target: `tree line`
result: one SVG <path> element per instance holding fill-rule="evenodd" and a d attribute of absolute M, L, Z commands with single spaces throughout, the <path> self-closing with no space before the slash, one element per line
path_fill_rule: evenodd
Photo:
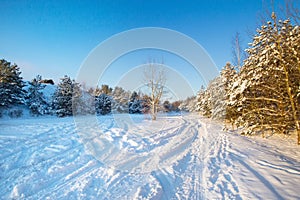
<path fill-rule="evenodd" d="M 153 102 L 152 97 L 141 92 L 132 91 L 134 92 L 124 90 L 122 87 L 116 86 L 114 89 L 105 84 L 95 88 L 87 88 L 74 80 L 67 76 L 62 77 L 57 85 L 54 93 L 51 97 L 50 100 L 46 98 L 43 92 L 46 86 L 45 82 L 50 82 L 42 79 L 43 78 L 39 75 L 30 81 L 26 83 L 21 76 L 20 68 L 15 64 L 13 64 L 3 59 L 0 62 L 0 94 L 1 98 L 0 109 L 0 116 L 8 110 L 10 110 L 7 114 L 12 117 L 18 117 L 22 115 L 22 110 L 17 108 L 21 106 L 28 108 L 32 116 L 49 115 L 54 115 L 61 117 L 76 115 L 94 114 L 103 115 L 114 113 L 123 113 L 138 114 L 147 113 L 151 114 L 151 108 L 155 101 L 156 110 L 166 112 L 180 111 L 179 108 L 180 102 L 171 102 L 166 100 L 162 104 L 157 97 Z"/>

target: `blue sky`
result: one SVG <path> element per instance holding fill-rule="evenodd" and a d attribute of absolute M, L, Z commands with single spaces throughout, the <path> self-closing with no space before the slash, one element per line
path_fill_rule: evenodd
<path fill-rule="evenodd" d="M 31 80 L 35 75 L 40 74 L 46 78 L 52 78 L 56 81 L 66 74 L 74 78 L 78 71 L 80 66 L 91 50 L 104 40 L 120 32 L 135 28 L 148 27 L 162 27 L 178 31 L 194 39 L 204 48 L 214 61 L 219 69 L 227 62 L 232 60 L 231 49 L 231 41 L 236 32 L 240 32 L 245 46 L 250 40 L 247 33 L 249 29 L 253 33 L 259 24 L 259 17 L 263 12 L 268 3 L 260 0 L 239 0 L 181 1 L 177 0 L 169 1 L 154 0 L 150 1 L 135 0 L 127 1 L 112 1 L 108 0 L 94 1 L 48 1 L 24 0 L 20 1 L 2 0 L 0 4 L 0 19 L 1 23 L 0 32 L 0 57 L 19 65 L 24 79 Z M 145 51 L 123 60 L 124 64 L 119 61 L 111 72 L 121 71 L 117 76 L 108 76 L 102 81 L 114 86 L 121 74 L 130 68 L 129 63 L 133 67 L 139 64 L 143 64 L 149 58 L 164 57 L 166 65 L 175 65 L 172 56 L 158 51 Z M 201 83 L 191 76 L 191 84 L 194 90 L 199 90 Z M 187 65 L 181 73 L 193 74 Z M 183 61 L 178 63 L 185 65 Z M 173 67 L 181 71 L 178 67 Z"/>

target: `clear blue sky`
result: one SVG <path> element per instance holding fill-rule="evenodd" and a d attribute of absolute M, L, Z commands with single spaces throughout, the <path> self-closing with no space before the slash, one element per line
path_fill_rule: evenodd
<path fill-rule="evenodd" d="M 248 30 L 254 32 L 259 23 L 259 17 L 267 5 L 267 1 L 255 0 L 217 0 L 183 1 L 173 0 L 167 1 L 157 0 L 145 1 L 141 0 L 115 1 L 108 0 L 94 1 L 67 1 L 51 0 L 47 1 L 27 0 L 18 1 L 10 0 L 1 0 L 0 5 L 0 57 L 19 65 L 25 80 L 29 80 L 39 73 L 46 78 L 52 78 L 56 81 L 65 74 L 75 77 L 80 65 L 91 50 L 104 40 L 115 34 L 132 28 L 149 27 L 160 27 L 172 29 L 183 33 L 194 39 L 204 47 L 216 64 L 220 69 L 228 61 L 232 61 L 231 50 L 231 40 L 237 31 L 241 33 L 245 46 L 250 40 L 247 34 Z M 135 57 L 135 64 L 143 64 L 148 57 L 160 55 L 156 52 L 147 56 L 147 52 Z M 117 81 L 112 77 L 105 80 L 112 85 Z M 195 81 L 191 83 L 196 90 L 200 87 Z M 173 63 L 166 57 L 166 64 Z"/>

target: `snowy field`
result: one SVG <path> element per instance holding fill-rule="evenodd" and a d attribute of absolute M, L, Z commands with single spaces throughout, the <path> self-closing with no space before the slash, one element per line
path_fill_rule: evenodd
<path fill-rule="evenodd" d="M 10 120 L 6 119 L 0 121 L 0 199 L 172 199 L 300 199 L 300 149 L 296 144 L 295 140 L 275 136 L 268 140 L 257 137 L 249 138 L 240 136 L 235 133 L 222 131 L 222 125 L 192 114 L 181 116 L 161 116 L 157 122 L 152 122 L 146 117 L 142 115 L 132 116 L 134 123 L 127 120 L 122 115 L 116 116 L 111 115 L 97 118 L 97 124 L 90 123 L 91 118 L 81 119 L 75 125 L 73 117 L 65 118 L 48 117 L 17 119 Z"/>

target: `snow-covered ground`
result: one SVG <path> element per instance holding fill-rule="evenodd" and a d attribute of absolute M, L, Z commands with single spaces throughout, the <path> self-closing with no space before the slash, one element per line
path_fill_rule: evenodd
<path fill-rule="evenodd" d="M 75 125 L 73 117 L 66 118 L 46 117 L 39 118 L 5 119 L 0 121 L 0 199 L 299 199 L 300 167 L 300 148 L 287 138 L 275 137 L 268 139 L 243 137 L 233 132 L 222 132 L 222 125 L 192 114 L 181 116 L 163 116 L 156 122 L 151 122 L 146 115 L 132 115 L 133 122 L 122 115 L 101 116 L 97 118 L 97 124 L 89 117 L 77 119 Z"/>

